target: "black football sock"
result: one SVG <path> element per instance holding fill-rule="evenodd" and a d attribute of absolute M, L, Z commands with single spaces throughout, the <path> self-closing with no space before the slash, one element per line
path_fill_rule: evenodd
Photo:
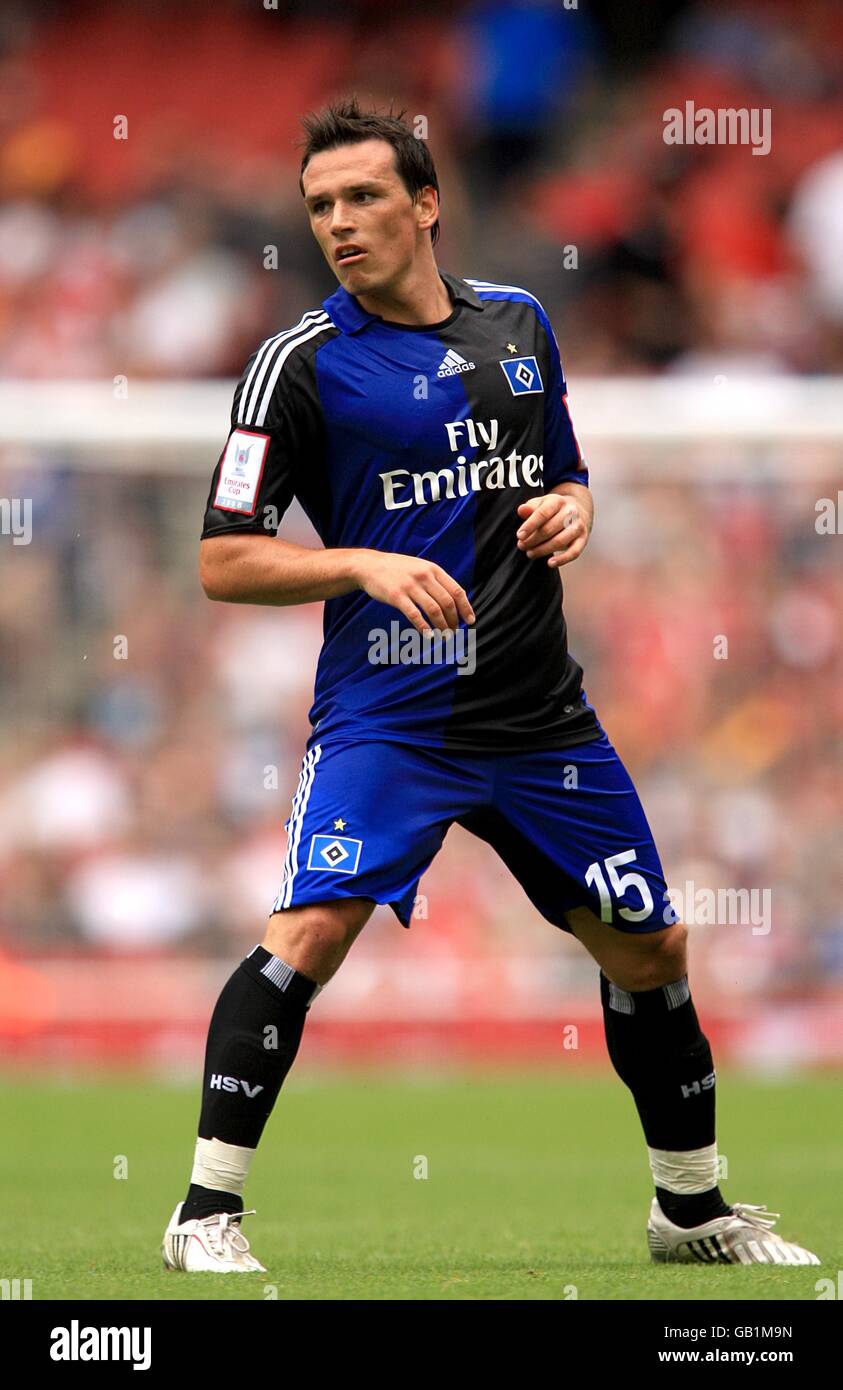
<path fill-rule="evenodd" d="M 244 1210 L 240 1191 L 248 1163 L 260 1139 L 283 1082 L 297 1054 L 308 1008 L 321 986 L 258 945 L 245 958 L 223 988 L 211 1019 L 206 1050 L 197 1157 L 190 1188 L 179 1218 L 182 1222 L 224 1211 L 236 1212 Z"/>
<path fill-rule="evenodd" d="M 686 975 L 676 982 L 647 991 L 624 991 L 599 972 L 607 1045 L 614 1068 L 633 1094 L 648 1146 L 659 1206 L 675 1224 L 688 1228 L 731 1212 L 716 1183 L 715 1110 L 715 1075 L 710 1045 L 701 1031 Z"/>
<path fill-rule="evenodd" d="M 244 1204 L 242 1196 L 215 1189 L 207 1188 L 191 1182 L 180 1216 L 180 1222 L 196 1219 L 201 1220 L 208 1216 L 224 1212 L 234 1214 L 243 1212 Z"/>
<path fill-rule="evenodd" d="M 687 1229 L 703 1224 L 716 1218 L 730 1213 L 732 1209 L 725 1202 L 718 1186 L 701 1193 L 685 1194 L 675 1193 L 657 1185 L 655 1189 L 659 1204 L 664 1214 L 677 1225 Z"/>

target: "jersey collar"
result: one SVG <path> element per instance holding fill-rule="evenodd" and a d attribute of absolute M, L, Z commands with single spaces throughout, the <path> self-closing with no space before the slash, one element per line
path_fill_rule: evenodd
<path fill-rule="evenodd" d="M 340 286 L 322 305 L 334 324 L 346 334 L 354 334 L 380 317 L 366 311 L 359 303 L 357 299 Z M 455 304 L 462 303 L 474 309 L 482 311 L 484 307 L 483 302 L 470 285 L 466 282 L 440 269 L 440 277 L 449 288 Z"/>

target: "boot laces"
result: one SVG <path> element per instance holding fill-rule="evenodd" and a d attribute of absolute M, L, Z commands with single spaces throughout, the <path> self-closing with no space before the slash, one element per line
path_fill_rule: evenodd
<path fill-rule="evenodd" d="M 759 1205 L 740 1203 L 732 1203 L 733 1213 L 740 1218 L 748 1225 L 760 1228 L 766 1231 L 771 1229 L 779 1218 L 781 1214 L 768 1211 L 765 1204 Z"/>
<path fill-rule="evenodd" d="M 200 1223 L 206 1231 L 208 1242 L 216 1255 L 224 1259 L 231 1259 L 237 1254 L 249 1253 L 250 1247 L 249 1242 L 239 1229 L 239 1222 L 242 1216 L 256 1214 L 255 1208 L 239 1213 L 219 1213 L 203 1219 Z"/>

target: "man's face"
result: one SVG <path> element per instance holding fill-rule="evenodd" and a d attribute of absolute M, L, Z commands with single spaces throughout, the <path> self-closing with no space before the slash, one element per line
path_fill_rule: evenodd
<path fill-rule="evenodd" d="M 371 139 L 356 144 L 346 145 L 314 155 L 305 169 L 302 180 L 311 227 L 323 253 L 342 286 L 352 295 L 363 296 L 389 289 L 411 265 L 420 244 L 420 219 L 424 224 L 423 236 L 429 239 L 428 227 L 436 215 L 433 189 L 415 205 L 395 168 L 394 150 L 385 140 Z"/>

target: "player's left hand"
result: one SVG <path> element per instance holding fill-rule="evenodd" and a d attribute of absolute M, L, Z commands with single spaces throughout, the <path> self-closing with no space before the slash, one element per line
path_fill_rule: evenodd
<path fill-rule="evenodd" d="M 516 509 L 523 522 L 517 532 L 517 545 L 531 560 L 548 557 L 548 566 L 557 568 L 577 558 L 588 542 L 589 530 L 575 500 L 570 497 L 551 493 L 544 496 L 530 499 Z"/>

